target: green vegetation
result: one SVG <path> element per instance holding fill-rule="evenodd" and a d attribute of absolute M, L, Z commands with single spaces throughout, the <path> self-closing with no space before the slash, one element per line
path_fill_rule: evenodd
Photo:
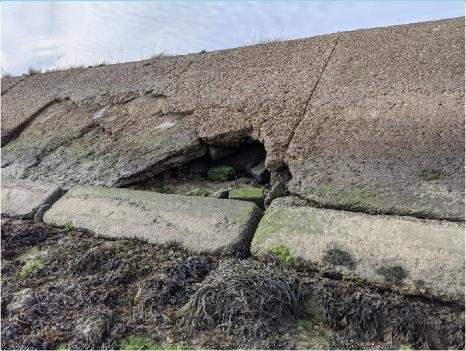
<path fill-rule="evenodd" d="M 447 173 L 443 171 L 435 169 L 429 168 L 425 168 L 427 169 L 423 169 L 420 175 L 421 178 L 425 181 L 431 181 L 445 178 L 447 175 Z"/>
<path fill-rule="evenodd" d="M 74 225 L 72 223 L 70 219 L 69 221 L 67 221 L 64 225 L 64 229 L 68 231 L 70 231 L 74 229 Z"/>
<path fill-rule="evenodd" d="M 151 337 L 147 336 L 129 336 L 122 341 L 121 346 L 122 350 L 183 350 L 188 349 L 184 345 L 180 344 L 174 344 L 166 345 L 156 344 Z"/>
<path fill-rule="evenodd" d="M 211 193 L 212 192 L 208 189 L 204 187 L 200 187 L 195 189 L 194 189 L 186 193 L 187 196 L 202 196 L 206 197 L 210 195 Z"/>
<path fill-rule="evenodd" d="M 321 197 L 324 202 L 331 202 L 336 203 L 353 208 L 368 208 L 371 204 L 371 200 L 374 196 L 364 184 L 352 184 L 349 188 L 337 187 L 331 178 L 327 178 L 319 183 L 317 190 L 317 194 Z"/>
<path fill-rule="evenodd" d="M 277 245 L 273 247 L 272 247 L 270 251 L 272 253 L 276 256 L 281 263 L 287 266 L 291 267 L 295 265 L 297 261 L 297 258 L 291 255 L 288 247 L 287 247 L 283 245 Z"/>
<path fill-rule="evenodd" d="M 148 336 L 130 336 L 123 340 L 121 347 L 124 350 L 155 350 L 156 348 L 156 344 L 154 343 L 152 338 Z"/>
<path fill-rule="evenodd" d="M 40 251 L 38 247 L 39 246 L 34 246 L 26 251 L 22 254 L 17 257 L 16 259 L 22 262 L 26 262 L 31 260 L 39 256 L 40 255 Z"/>
<path fill-rule="evenodd" d="M 59 344 L 58 343 L 56 350 L 69 350 L 69 346 L 67 342 L 63 342 Z"/>
<path fill-rule="evenodd" d="M 17 272 L 18 276 L 23 278 L 29 275 L 29 274 L 42 268 L 45 266 L 45 261 L 39 257 L 28 262 L 24 265 L 23 265 L 21 269 Z"/>
<path fill-rule="evenodd" d="M 311 329 L 313 326 L 314 325 L 312 321 L 311 320 L 299 319 L 298 322 L 298 326 L 303 328 L 306 329 Z"/>
<path fill-rule="evenodd" d="M 233 167 L 226 165 L 221 165 L 219 166 L 213 167 L 208 170 L 208 179 L 211 181 L 225 181 L 233 179 L 236 173 L 235 169 Z"/>
<path fill-rule="evenodd" d="M 263 197 L 263 189 L 258 187 L 243 187 L 245 188 L 232 189 L 229 193 L 229 197 L 232 199 L 259 199 Z"/>

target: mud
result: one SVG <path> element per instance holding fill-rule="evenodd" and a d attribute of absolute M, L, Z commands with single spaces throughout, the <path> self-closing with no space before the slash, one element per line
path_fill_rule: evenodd
<path fill-rule="evenodd" d="M 323 278 L 304 265 L 285 267 L 272 255 L 261 261 L 250 259 L 223 259 L 213 256 L 195 256 L 175 245 L 156 246 L 135 240 L 112 240 L 76 230 L 69 226 L 65 229 L 53 228 L 32 221 L 2 219 L 2 307 L 1 312 L 2 332 L 1 349 L 70 349 L 201 348 L 215 349 L 256 348 L 310 348 L 314 345 L 340 349 L 345 348 L 390 349 L 404 347 L 424 349 L 464 349 L 464 306 L 437 302 L 372 289 L 354 283 Z M 305 309 L 310 305 L 314 306 L 312 312 Z"/>

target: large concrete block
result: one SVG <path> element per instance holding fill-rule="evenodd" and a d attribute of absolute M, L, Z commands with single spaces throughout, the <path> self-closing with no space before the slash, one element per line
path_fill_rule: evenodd
<path fill-rule="evenodd" d="M 62 192 L 60 188 L 54 184 L 34 182 L 25 180 L 19 180 L 7 177 L 2 177 L 1 182 L 1 213 L 10 216 L 25 218 L 34 218 L 37 220 L 41 220 L 43 211 L 47 208 L 60 196 Z"/>
<path fill-rule="evenodd" d="M 44 223 L 62 226 L 69 222 L 75 227 L 88 229 L 99 235 L 115 237 L 128 237 L 142 239 L 152 243 L 161 244 L 172 242 L 177 242 L 186 248 L 195 252 L 208 252 L 240 255 L 247 253 L 250 241 L 261 215 L 261 211 L 256 205 L 247 202 L 209 198 L 174 195 L 123 189 L 95 187 L 74 186 L 44 214 Z"/>
<path fill-rule="evenodd" d="M 342 33 L 329 62 L 309 103 L 306 113 L 297 129 L 288 149 L 287 159 L 293 178 L 288 187 L 292 193 L 327 206 L 389 214 L 406 214 L 438 219 L 464 219 L 464 18 Z"/>
<path fill-rule="evenodd" d="M 289 252 L 291 256 L 300 257 L 316 264 L 325 272 L 339 272 L 349 278 L 364 279 L 377 285 L 387 286 L 404 292 L 429 295 L 448 300 L 462 300 L 464 296 L 464 264 L 465 260 L 464 239 L 464 225 L 459 223 L 415 219 L 410 217 L 378 216 L 351 212 L 290 205 L 289 198 L 281 198 L 274 201 L 263 217 L 253 238 L 251 250 L 254 255 L 263 255 L 271 251 Z"/>

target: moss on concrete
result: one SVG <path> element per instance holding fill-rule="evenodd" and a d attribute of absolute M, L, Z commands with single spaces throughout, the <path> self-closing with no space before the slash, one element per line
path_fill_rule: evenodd
<path fill-rule="evenodd" d="M 234 168 L 230 166 L 226 165 L 218 165 L 220 166 L 213 167 L 208 170 L 208 179 L 211 181 L 225 181 L 233 179 L 236 174 L 236 172 Z"/>
<path fill-rule="evenodd" d="M 348 187 L 337 186 L 331 178 L 326 178 L 318 184 L 317 193 L 322 202 L 329 202 L 334 204 L 356 209 L 361 208 L 370 208 L 373 201 L 372 201 L 375 196 L 365 184 L 353 184 Z"/>
<path fill-rule="evenodd" d="M 200 188 L 196 188 L 186 193 L 186 196 L 202 196 L 206 197 L 210 195 L 211 195 L 211 191 L 208 189 L 204 187 L 198 187 Z"/>
<path fill-rule="evenodd" d="M 241 199 L 251 199 L 262 198 L 263 196 L 263 189 L 258 187 L 243 187 L 245 188 L 232 189 L 230 192 L 230 198 Z"/>
<path fill-rule="evenodd" d="M 272 253 L 277 257 L 282 264 L 292 267 L 296 264 L 297 258 L 291 255 L 290 252 L 289 248 L 283 245 L 276 245 L 271 248 L 270 251 Z"/>
<path fill-rule="evenodd" d="M 229 194 L 229 198 L 237 200 L 248 201 L 256 203 L 259 207 L 262 207 L 264 199 L 264 196 L 263 189 L 259 187 L 242 187 L 244 188 L 239 188 L 230 190 Z"/>
<path fill-rule="evenodd" d="M 70 231 L 74 229 L 74 226 L 71 220 L 67 221 L 64 225 L 64 229 L 68 231 Z"/>

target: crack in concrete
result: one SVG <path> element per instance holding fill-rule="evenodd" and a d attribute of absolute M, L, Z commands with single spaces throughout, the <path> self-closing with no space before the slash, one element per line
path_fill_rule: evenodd
<path fill-rule="evenodd" d="M 276 197 L 279 198 L 283 198 L 289 196 L 291 196 L 305 202 L 304 207 L 311 207 L 356 213 L 361 213 L 369 215 L 378 215 L 400 217 L 410 217 L 418 219 L 431 220 L 445 222 L 462 223 L 466 222 L 460 218 L 449 218 L 439 217 L 421 212 L 399 211 L 393 210 L 394 211 L 377 209 L 372 207 L 356 207 L 343 204 L 337 205 L 339 204 L 331 205 L 314 200 L 303 197 L 301 194 L 295 193 L 288 190 L 289 194 L 284 196 Z"/>
<path fill-rule="evenodd" d="M 340 36 L 338 36 L 335 41 L 335 43 L 332 49 L 316 82 L 307 101 L 303 110 L 303 112 L 291 134 L 287 142 L 285 149 L 285 158 L 292 140 L 293 140 L 294 137 L 298 128 L 305 116 L 309 106 L 312 98 L 319 84 L 319 83 L 327 68 L 327 67 L 331 60 L 338 44 L 340 39 Z M 285 160 L 284 163 L 286 164 Z"/>
<path fill-rule="evenodd" d="M 25 79 L 26 81 L 27 76 L 22 76 L 24 77 L 20 77 L 22 78 L 20 79 L 14 84 L 10 87 L 6 89 L 1 92 L 1 96 L 5 95 L 7 93 L 15 87 L 20 83 L 24 81 Z"/>

